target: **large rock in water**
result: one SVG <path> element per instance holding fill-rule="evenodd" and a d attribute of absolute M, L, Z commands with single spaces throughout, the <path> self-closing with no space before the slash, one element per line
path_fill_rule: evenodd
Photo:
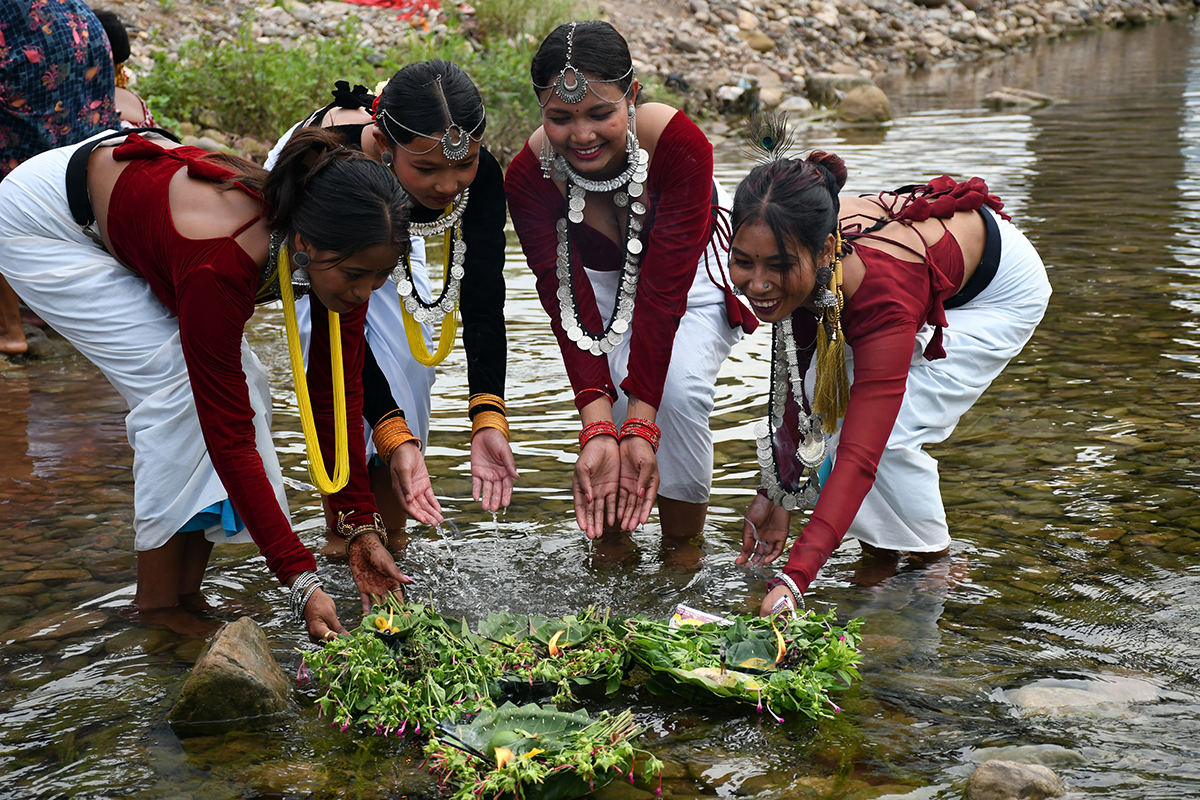
<path fill-rule="evenodd" d="M 892 117 L 889 99 L 881 89 L 873 85 L 868 86 L 857 86 L 848 91 L 839 104 L 837 111 L 839 118 L 846 122 L 864 124 L 876 124 L 889 121 Z"/>
<path fill-rule="evenodd" d="M 966 795 L 966 800 L 1043 800 L 1063 795 L 1067 788 L 1054 772 L 1046 767 L 1001 760 L 991 760 L 978 767 L 969 780 Z"/>
<path fill-rule="evenodd" d="M 292 689 L 290 681 L 274 659 L 262 629 L 248 617 L 243 617 L 218 631 L 206 652 L 201 655 L 167 718 L 175 732 L 181 736 L 223 733 L 232 730 L 257 728 L 274 723 L 292 707 Z"/>

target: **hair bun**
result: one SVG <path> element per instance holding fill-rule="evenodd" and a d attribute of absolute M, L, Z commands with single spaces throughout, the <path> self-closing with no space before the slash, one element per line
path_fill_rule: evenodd
<path fill-rule="evenodd" d="M 835 195 L 845 184 L 848 173 L 843 159 L 835 154 L 818 150 L 814 150 L 807 156 L 806 161 L 824 169 L 832 180 L 833 185 L 829 186 L 830 192 Z"/>

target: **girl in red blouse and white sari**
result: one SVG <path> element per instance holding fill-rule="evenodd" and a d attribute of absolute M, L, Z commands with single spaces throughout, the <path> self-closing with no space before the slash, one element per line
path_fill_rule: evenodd
<path fill-rule="evenodd" d="M 510 213 L 561 350 L 583 424 L 573 484 L 576 521 L 591 539 L 613 529 L 632 530 L 646 521 L 657 499 L 664 537 L 689 537 L 700 532 L 705 518 L 712 474 L 713 445 L 708 421 L 713 407 L 717 372 L 741 332 L 754 326 L 752 314 L 732 298 L 724 272 L 728 249 L 714 238 L 715 209 L 727 195 L 713 181 L 712 145 L 685 114 L 658 102 L 638 106 L 639 87 L 626 41 L 609 23 L 591 21 L 561 25 L 542 42 L 530 69 L 544 121 L 509 167 L 505 183 Z"/>

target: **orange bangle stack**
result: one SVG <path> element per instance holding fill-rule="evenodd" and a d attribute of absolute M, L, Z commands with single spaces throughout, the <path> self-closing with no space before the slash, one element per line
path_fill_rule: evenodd
<path fill-rule="evenodd" d="M 500 430 L 509 441 L 509 425 L 505 415 L 506 409 L 505 401 L 497 395 L 485 393 L 478 393 L 469 398 L 469 412 L 472 422 L 472 437 L 481 429 L 490 427 Z"/>
<path fill-rule="evenodd" d="M 395 412 L 391 412 L 396 416 L 387 415 L 373 428 L 372 439 L 381 460 L 386 464 L 390 463 L 390 458 L 398 447 L 407 442 L 416 441 L 420 447 L 420 441 L 410 430 L 404 418 Z"/>

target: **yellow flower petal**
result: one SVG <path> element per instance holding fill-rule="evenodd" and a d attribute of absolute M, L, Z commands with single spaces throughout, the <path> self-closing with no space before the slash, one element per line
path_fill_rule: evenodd
<path fill-rule="evenodd" d="M 549 654 L 552 656 L 558 656 L 562 650 L 557 645 L 560 638 L 565 632 L 565 630 L 559 630 L 551 639 L 549 642 Z"/>
<path fill-rule="evenodd" d="M 503 767 L 514 758 L 514 754 L 510 749 L 503 747 L 497 747 L 495 750 L 495 756 L 498 769 Z"/>

